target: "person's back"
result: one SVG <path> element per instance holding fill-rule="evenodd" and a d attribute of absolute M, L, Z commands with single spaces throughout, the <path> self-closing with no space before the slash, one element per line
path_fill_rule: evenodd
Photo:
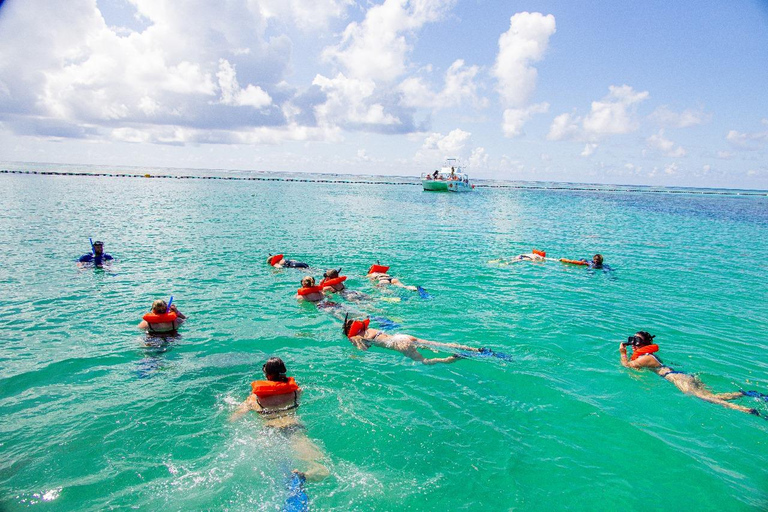
<path fill-rule="evenodd" d="M 143 316 L 142 322 L 139 323 L 139 328 L 147 330 L 151 333 L 173 333 L 185 321 L 186 316 L 179 311 L 175 305 L 168 306 L 164 300 L 156 300 L 153 303 L 151 312 Z"/>

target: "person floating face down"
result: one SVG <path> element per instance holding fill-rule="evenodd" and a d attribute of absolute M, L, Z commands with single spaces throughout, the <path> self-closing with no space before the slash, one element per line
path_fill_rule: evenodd
<path fill-rule="evenodd" d="M 390 276 L 387 272 L 389 268 L 378 265 L 373 265 L 369 270 L 366 277 L 372 280 L 375 280 L 378 286 L 384 286 L 393 285 L 412 291 L 417 291 L 418 287 L 410 285 L 406 285 L 397 278 Z"/>
<path fill-rule="evenodd" d="M 311 302 L 320 302 L 324 297 L 323 290 L 323 286 L 316 286 L 314 277 L 306 276 L 301 281 L 301 287 L 297 292 L 296 299 Z"/>
<path fill-rule="evenodd" d="M 326 270 L 320 283 L 324 290 L 332 293 L 337 292 L 342 292 L 345 288 L 344 281 L 346 280 L 346 276 L 340 276 L 341 267 L 340 269 L 332 269 Z"/>
<path fill-rule="evenodd" d="M 91 263 L 97 267 L 101 267 L 104 262 L 114 260 L 111 255 L 104 252 L 104 245 L 102 241 L 95 241 L 92 245 L 94 252 L 83 255 L 78 259 L 78 263 L 84 263 L 82 264 Z"/>
<path fill-rule="evenodd" d="M 277 255 L 270 255 L 267 259 L 267 263 L 276 268 L 307 268 L 310 266 L 306 263 L 289 259 L 285 259 L 281 253 Z"/>
<path fill-rule="evenodd" d="M 696 376 L 677 371 L 664 364 L 655 354 L 659 349 L 658 345 L 653 343 L 654 336 L 645 331 L 639 331 L 633 336 L 629 337 L 627 342 L 622 342 L 619 349 L 621 364 L 625 367 L 638 370 L 645 369 L 650 369 L 666 380 L 674 384 L 683 393 L 697 397 L 708 402 L 714 403 L 749 414 L 759 414 L 756 410 L 729 402 L 745 396 L 745 392 L 714 393 L 708 388 Z M 627 356 L 627 346 L 633 347 L 631 357 Z"/>
<path fill-rule="evenodd" d="M 187 317 L 179 311 L 175 304 L 172 304 L 169 309 L 165 300 L 155 300 L 152 305 L 151 312 L 144 315 L 142 321 L 138 324 L 138 328 L 146 330 L 152 334 L 167 334 L 174 333 Z"/>
<path fill-rule="evenodd" d="M 372 346 L 394 350 L 418 362 L 428 365 L 440 363 L 453 363 L 462 357 L 455 354 L 449 357 L 435 358 L 425 358 L 417 349 L 426 348 L 436 352 L 436 349 L 442 349 L 446 351 L 452 351 L 459 350 L 463 351 L 480 352 L 480 349 L 459 344 L 428 341 L 405 334 L 387 334 L 380 330 L 369 328 L 369 320 L 356 320 L 345 318 L 343 326 L 343 331 L 353 345 L 361 350 L 367 350 Z"/>
<path fill-rule="evenodd" d="M 251 393 L 232 415 L 229 420 L 234 421 L 250 411 L 255 411 L 263 417 L 265 427 L 272 429 L 287 437 L 297 459 L 306 466 L 305 471 L 293 470 L 308 481 L 320 481 L 329 475 L 329 469 L 320 462 L 324 458 L 321 451 L 306 435 L 306 428 L 297 418 L 296 413 L 299 407 L 302 390 L 292 377 L 287 377 L 287 369 L 283 361 L 277 357 L 272 357 L 263 365 L 262 370 L 265 379 L 251 382 Z"/>

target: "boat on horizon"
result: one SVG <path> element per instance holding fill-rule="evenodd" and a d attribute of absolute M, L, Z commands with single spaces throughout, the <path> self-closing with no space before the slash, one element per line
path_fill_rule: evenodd
<path fill-rule="evenodd" d="M 429 172 L 421 174 L 421 180 L 424 191 L 470 192 L 475 187 L 470 183 L 468 175 L 463 170 L 463 169 L 457 158 L 447 158 L 441 169 L 430 173 Z"/>

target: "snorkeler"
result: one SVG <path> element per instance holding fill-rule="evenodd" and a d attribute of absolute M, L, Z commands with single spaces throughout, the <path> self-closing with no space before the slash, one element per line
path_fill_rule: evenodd
<path fill-rule="evenodd" d="M 649 368 L 660 376 L 672 383 L 685 394 L 692 395 L 709 402 L 750 414 L 760 415 L 757 410 L 728 402 L 746 396 L 754 396 L 744 391 L 716 394 L 711 392 L 696 376 L 677 371 L 663 364 L 659 358 L 653 354 L 659 350 L 658 345 L 652 343 L 654 336 L 645 331 L 639 331 L 633 336 L 629 337 L 627 342 L 622 342 L 619 349 L 622 366 L 635 369 Z M 631 358 L 627 357 L 627 346 L 633 346 Z"/>
<path fill-rule="evenodd" d="M 511 264 L 525 261 L 542 262 L 546 260 L 546 252 L 535 249 L 532 249 L 532 253 L 523 254 L 510 258 L 501 258 L 494 260 L 489 261 L 488 263 L 497 263 L 503 265 L 507 265 Z"/>
<path fill-rule="evenodd" d="M 251 383 L 251 393 L 230 417 L 230 421 L 235 421 L 249 411 L 255 411 L 264 417 L 264 423 L 265 427 L 274 429 L 278 432 L 285 435 L 290 441 L 297 458 L 308 466 L 305 472 L 293 471 L 308 481 L 320 481 L 329 475 L 329 470 L 323 465 L 318 462 L 323 456 L 320 450 L 305 434 L 306 427 L 297 419 L 295 413 L 300 404 L 299 399 L 302 390 L 296 383 L 294 377 L 287 377 L 287 370 L 283 361 L 277 357 L 272 357 L 263 365 L 262 370 L 266 380 L 258 380 Z"/>
<path fill-rule="evenodd" d="M 603 269 L 603 256 L 600 254 L 595 254 L 591 261 L 584 259 L 576 260 L 572 260 L 564 258 L 560 258 L 559 261 L 563 263 L 570 264 L 586 266 L 590 268 L 599 269 Z"/>
<path fill-rule="evenodd" d="M 370 320 L 353 320 L 344 318 L 343 331 L 353 345 L 362 350 L 367 350 L 373 346 L 395 350 L 416 361 L 429 365 L 440 363 L 452 363 L 463 357 L 457 355 L 441 358 L 426 358 L 416 349 L 425 347 L 436 352 L 435 347 L 447 349 L 481 353 L 482 349 L 451 343 L 435 342 L 417 338 L 413 336 L 404 334 L 387 334 L 380 330 L 369 328 Z"/>
<path fill-rule="evenodd" d="M 277 255 L 271 255 L 267 258 L 267 262 L 272 266 L 276 268 L 307 268 L 310 266 L 308 264 L 294 260 L 285 259 L 281 253 Z"/>
<path fill-rule="evenodd" d="M 366 277 L 372 280 L 377 280 L 377 285 L 381 286 L 394 285 L 412 291 L 418 291 L 418 287 L 414 286 L 406 285 L 397 278 L 391 277 L 387 272 L 390 267 L 377 264 L 370 266 Z"/>
<path fill-rule="evenodd" d="M 296 299 L 312 302 L 319 302 L 324 298 L 322 285 L 316 286 L 314 277 L 306 276 L 301 281 L 301 288 L 298 289 Z"/>
<path fill-rule="evenodd" d="M 91 263 L 97 267 L 101 267 L 105 261 L 110 261 L 114 258 L 109 254 L 104 252 L 104 245 L 102 241 L 96 241 L 91 244 L 92 252 L 88 254 L 83 255 L 78 259 L 78 263 Z"/>
<path fill-rule="evenodd" d="M 137 325 L 141 329 L 147 330 L 152 334 L 169 334 L 175 332 L 180 325 L 185 321 L 187 317 L 177 309 L 175 304 L 168 305 L 165 301 L 160 299 L 153 302 L 151 312 L 144 315 L 142 321 Z"/>
<path fill-rule="evenodd" d="M 340 269 L 332 269 L 326 270 L 320 283 L 324 291 L 335 292 L 342 292 L 345 288 L 344 281 L 348 278 L 345 276 L 340 276 L 341 267 Z"/>

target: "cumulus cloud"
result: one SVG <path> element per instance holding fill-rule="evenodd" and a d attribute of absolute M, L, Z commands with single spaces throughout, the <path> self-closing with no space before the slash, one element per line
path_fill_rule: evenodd
<path fill-rule="evenodd" d="M 512 138 L 519 136 L 523 133 L 523 127 L 530 119 L 535 114 L 540 114 L 548 112 L 549 108 L 549 104 L 545 102 L 528 106 L 524 108 L 514 108 L 506 109 L 503 114 L 503 132 L 505 137 Z"/>
<path fill-rule="evenodd" d="M 669 109 L 667 105 L 661 105 L 648 117 L 662 127 L 684 128 L 702 124 L 711 121 L 711 114 L 707 113 L 700 109 L 696 110 L 692 109 L 688 109 L 681 112 L 676 112 Z"/>
<path fill-rule="evenodd" d="M 457 128 L 447 134 L 437 133 L 430 133 L 424 140 L 421 147 L 414 157 L 415 162 L 419 164 L 433 165 L 437 162 L 441 162 L 444 158 L 453 157 L 458 158 L 465 163 L 474 155 L 475 159 L 483 159 L 484 151 L 482 148 L 479 153 L 473 153 L 471 146 L 471 133 Z"/>
<path fill-rule="evenodd" d="M 383 4 L 375 5 L 368 10 L 363 21 L 350 23 L 343 32 L 341 42 L 337 45 L 326 48 L 323 52 L 324 58 L 340 67 L 347 77 L 386 82 L 397 80 L 407 69 L 407 56 L 413 48 L 407 37 L 427 23 L 438 21 L 451 9 L 457 0 L 385 0 Z"/>
<path fill-rule="evenodd" d="M 687 153 L 685 149 L 680 146 L 675 146 L 674 142 L 665 138 L 664 137 L 664 130 L 662 129 L 656 134 L 652 135 L 645 140 L 649 148 L 659 151 L 666 156 L 676 158 L 685 156 Z"/>
<path fill-rule="evenodd" d="M 350 6 L 354 5 L 354 0 L 314 0 L 310 1 L 300 0 L 259 0 L 258 4 L 261 13 L 265 19 L 278 19 L 291 20 L 300 28 L 306 30 L 323 30 L 327 28 L 330 20 L 342 17 Z"/>
<path fill-rule="evenodd" d="M 532 64 L 541 60 L 546 52 L 550 38 L 556 29 L 554 16 L 538 13 L 520 12 L 511 17 L 509 30 L 499 37 L 499 52 L 492 73 L 498 81 L 497 89 L 505 107 L 521 107 L 525 105 L 536 87 L 537 71 Z"/>
<path fill-rule="evenodd" d="M 259 87 L 249 84 L 245 89 L 241 89 L 237 80 L 235 67 L 224 59 L 219 59 L 219 70 L 217 74 L 218 82 L 221 96 L 220 103 L 225 105 L 242 106 L 250 106 L 258 109 L 269 105 L 272 101 L 270 96 Z"/>
<path fill-rule="evenodd" d="M 741 133 L 735 130 L 730 130 L 726 136 L 726 140 L 734 146 L 742 149 L 751 150 L 758 150 L 768 142 L 768 132 Z"/>
<path fill-rule="evenodd" d="M 370 101 L 374 94 L 377 85 L 371 80 L 349 78 L 340 73 L 333 80 L 317 74 L 312 84 L 317 86 L 325 93 L 327 98 L 326 102 L 315 107 L 317 117 L 320 123 L 328 125 L 353 125 L 360 126 L 393 125 L 402 123 L 398 118 L 385 112 L 382 104 Z"/>
<path fill-rule="evenodd" d="M 598 144 L 594 143 L 587 143 L 584 149 L 581 154 L 582 157 L 588 157 L 592 155 L 598 146 Z"/>
<path fill-rule="evenodd" d="M 403 81 L 398 88 L 402 94 L 401 104 L 407 107 L 441 109 L 459 106 L 467 102 L 477 107 L 484 107 L 488 101 L 478 95 L 478 86 L 475 80 L 479 71 L 479 66 L 465 66 L 464 60 L 458 59 L 450 66 L 445 75 L 444 86 L 441 91 L 433 92 L 423 79 L 416 77 L 411 77 Z"/>
<path fill-rule="evenodd" d="M 609 86 L 609 94 L 601 100 L 592 102 L 590 112 L 582 118 L 573 114 L 561 114 L 554 119 L 547 136 L 548 140 L 570 140 L 597 141 L 609 136 L 630 133 L 637 130 L 639 126 L 636 113 L 638 105 L 649 97 L 648 91 L 636 92 L 630 85 Z"/>

